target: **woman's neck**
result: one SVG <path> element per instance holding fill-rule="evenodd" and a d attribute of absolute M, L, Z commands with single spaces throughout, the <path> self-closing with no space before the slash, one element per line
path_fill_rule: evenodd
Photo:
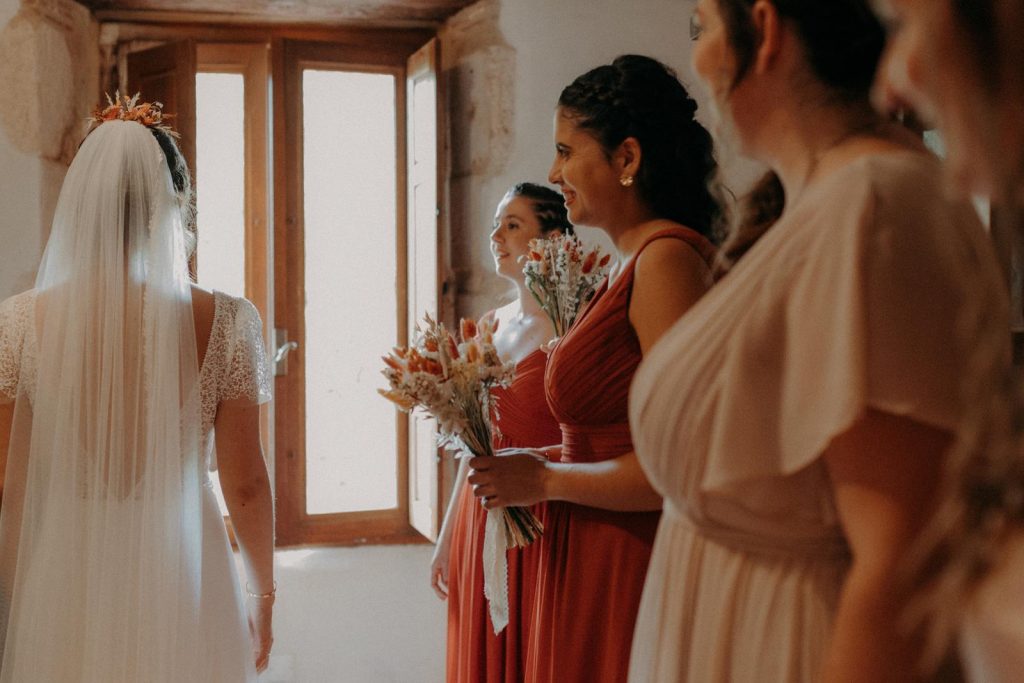
<path fill-rule="evenodd" d="M 823 169 L 823 161 L 830 152 L 856 137 L 871 135 L 882 135 L 887 123 L 866 101 L 841 106 L 812 102 L 812 97 L 790 105 L 780 104 L 762 127 L 763 134 L 755 156 L 778 174 L 785 191 L 788 205 L 795 202 Z"/>
<path fill-rule="evenodd" d="M 519 314 L 522 318 L 526 318 L 543 313 L 541 306 L 533 295 L 526 286 L 524 277 L 514 281 L 516 289 L 517 297 L 516 302 Z"/>
<path fill-rule="evenodd" d="M 644 205 L 639 204 L 620 212 L 615 221 L 602 229 L 614 243 L 617 258 L 620 263 L 627 261 L 634 255 L 651 232 L 656 229 L 655 224 L 660 218 L 651 210 Z"/>

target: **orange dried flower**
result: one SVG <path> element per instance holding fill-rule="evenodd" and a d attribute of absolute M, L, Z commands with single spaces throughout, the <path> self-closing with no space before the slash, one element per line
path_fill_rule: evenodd
<path fill-rule="evenodd" d="M 172 116 L 163 112 L 163 104 L 159 102 L 150 102 L 138 103 L 140 92 L 131 97 L 122 96 L 116 91 L 113 99 L 107 94 L 107 106 L 95 109 L 89 120 L 93 123 L 100 124 L 110 121 L 119 120 L 136 122 L 149 128 L 155 128 L 175 137 L 180 137 L 164 121 Z"/>

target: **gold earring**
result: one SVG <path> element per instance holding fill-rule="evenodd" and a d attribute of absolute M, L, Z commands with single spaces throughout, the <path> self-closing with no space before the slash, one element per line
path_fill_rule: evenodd
<path fill-rule="evenodd" d="M 631 187 L 634 183 L 634 177 L 627 175 L 620 178 L 620 184 L 624 187 Z"/>

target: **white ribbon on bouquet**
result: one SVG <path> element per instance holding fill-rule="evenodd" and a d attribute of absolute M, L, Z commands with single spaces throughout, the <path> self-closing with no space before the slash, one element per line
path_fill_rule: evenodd
<path fill-rule="evenodd" d="M 482 556 L 484 579 L 484 594 L 488 601 L 490 618 L 496 636 L 508 625 L 509 619 L 508 564 L 507 559 L 508 542 L 502 508 L 487 510 Z"/>

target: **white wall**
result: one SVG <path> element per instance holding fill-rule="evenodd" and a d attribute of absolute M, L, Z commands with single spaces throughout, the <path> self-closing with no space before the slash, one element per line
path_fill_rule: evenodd
<path fill-rule="evenodd" d="M 24 5 L 16 0 L 0 0 L 0 143 L 0 300 L 32 285 L 66 169 L 79 140 L 86 114 L 94 103 L 98 80 L 97 26 L 85 8 L 69 0 L 51 0 Z"/>
<path fill-rule="evenodd" d="M 38 157 L 20 152 L 13 145 L 10 139 L 10 133 L 0 126 L 0 300 L 31 286 L 40 253 L 40 230 L 41 162 Z M 18 10 L 20 4 L 19 0 L 0 0 L 0 30 L 7 25 Z"/>

